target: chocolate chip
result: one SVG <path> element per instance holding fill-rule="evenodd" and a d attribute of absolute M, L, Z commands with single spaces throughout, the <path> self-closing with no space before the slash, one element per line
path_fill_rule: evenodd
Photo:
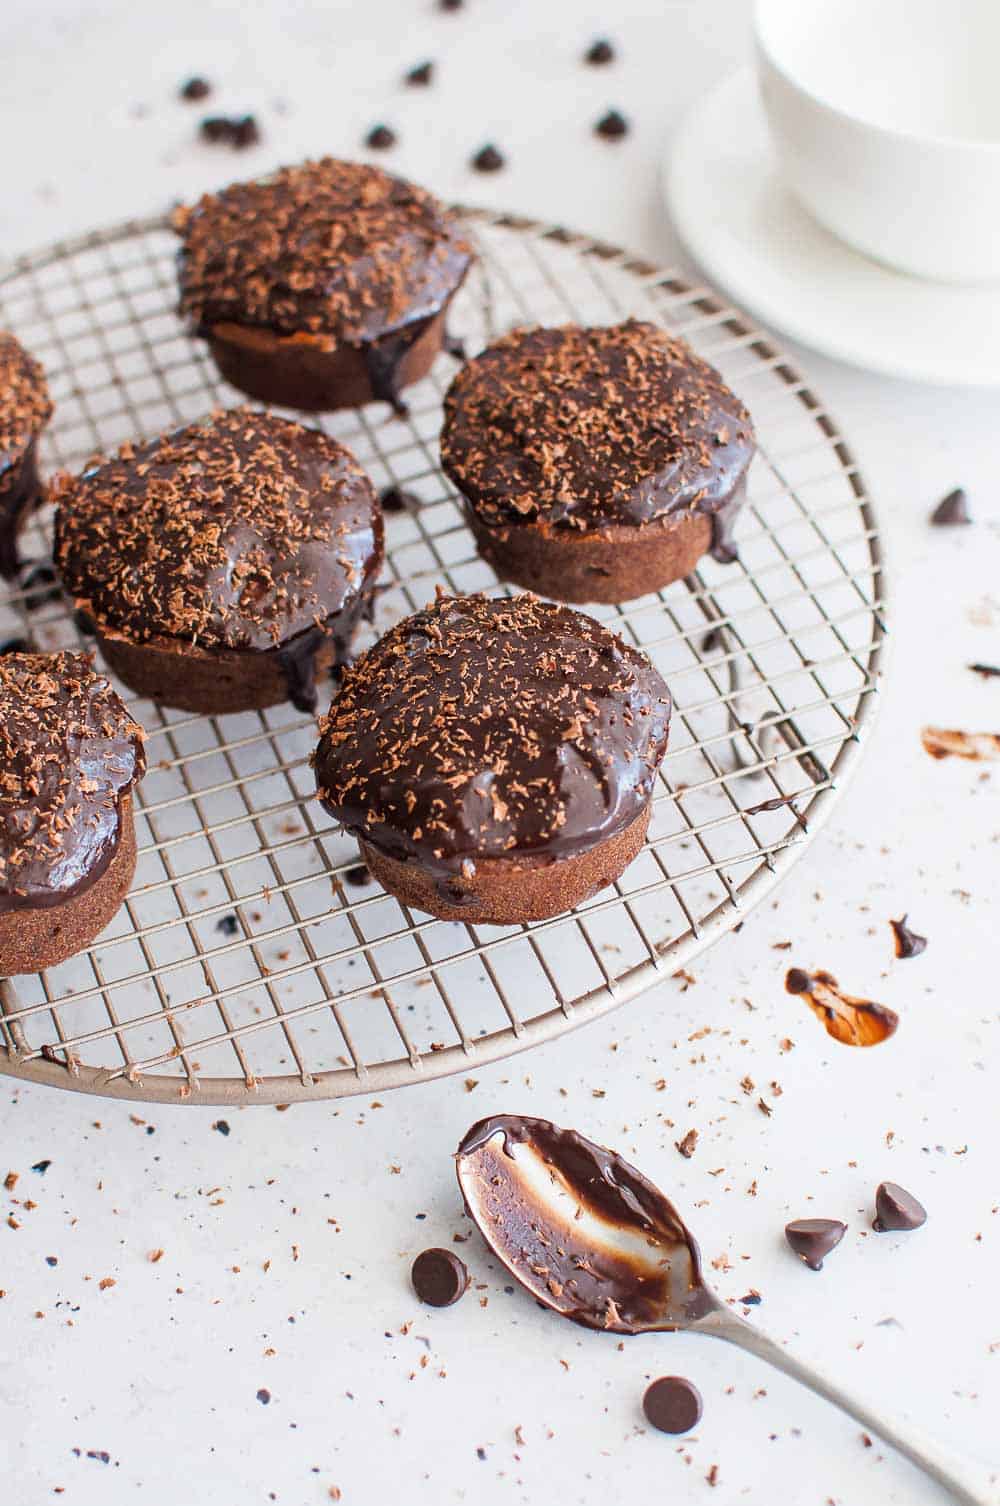
<path fill-rule="evenodd" d="M 905 914 L 900 920 L 890 919 L 890 924 L 894 934 L 896 958 L 907 959 L 919 956 L 927 947 L 927 938 L 914 932 L 906 924 L 907 916 Z"/>
<path fill-rule="evenodd" d="M 207 141 L 212 142 L 231 141 L 233 130 L 233 122 L 225 117 L 206 117 L 201 122 L 199 128 L 200 135 Z"/>
<path fill-rule="evenodd" d="M 39 564 L 25 575 L 21 581 L 21 589 L 24 594 L 24 607 L 31 612 L 44 604 L 61 599 L 62 593 L 57 574 L 53 567 L 47 564 Z"/>
<path fill-rule="evenodd" d="M 423 1302 L 436 1307 L 448 1306 L 458 1301 L 464 1294 L 470 1282 L 469 1272 L 463 1261 L 450 1250 L 439 1248 L 431 1248 L 424 1251 L 415 1259 L 411 1271 L 411 1279 L 416 1294 Z"/>
<path fill-rule="evenodd" d="M 1000 666 L 995 666 L 983 663 L 974 663 L 967 666 L 970 670 L 984 678 L 989 678 L 1000 677 Z"/>
<path fill-rule="evenodd" d="M 364 887 L 372 882 L 372 877 L 367 865 L 360 863 L 346 870 L 344 876 L 347 883 L 354 887 Z"/>
<path fill-rule="evenodd" d="M 426 61 L 407 71 L 404 76 L 404 82 L 411 86 L 428 86 L 432 82 L 434 67 L 432 61 Z"/>
<path fill-rule="evenodd" d="M 645 1391 L 642 1404 L 644 1413 L 649 1423 L 659 1431 L 672 1434 L 683 1434 L 698 1424 L 702 1415 L 703 1407 L 701 1395 L 692 1382 L 680 1376 L 664 1376 L 653 1382 Z"/>
<path fill-rule="evenodd" d="M 949 526 L 970 524 L 973 518 L 969 515 L 967 494 L 963 488 L 956 488 L 944 497 L 931 514 L 930 523 L 936 526 Z"/>
<path fill-rule="evenodd" d="M 207 80 L 199 76 L 193 76 L 182 85 L 179 91 L 180 98 L 186 101 L 200 101 L 208 97 L 212 91 L 212 86 Z"/>
<path fill-rule="evenodd" d="M 248 115 L 239 119 L 235 123 L 233 138 L 233 145 L 235 150 L 243 150 L 259 144 L 261 137 L 260 129 L 254 116 Z"/>
<path fill-rule="evenodd" d="M 492 173 L 500 170 L 505 166 L 506 160 L 496 146 L 491 143 L 482 147 L 471 159 L 471 165 L 477 171 L 485 173 Z"/>
<path fill-rule="evenodd" d="M 390 486 L 382 492 L 380 500 L 384 512 L 395 513 L 414 510 L 420 506 L 420 500 L 415 494 L 397 486 Z"/>
<path fill-rule="evenodd" d="M 31 652 L 31 646 L 27 639 L 16 637 L 5 641 L 0 647 L 0 655 Z"/>
<path fill-rule="evenodd" d="M 822 1269 L 824 1259 L 841 1241 L 846 1231 L 846 1225 L 836 1219 L 796 1219 L 785 1226 L 786 1240 L 791 1248 L 811 1270 L 818 1271 Z"/>
<path fill-rule="evenodd" d="M 268 1405 L 271 1400 L 271 1392 L 266 1388 L 260 1388 L 256 1393 L 256 1398 L 262 1405 Z"/>
<path fill-rule="evenodd" d="M 584 61 L 588 64 L 598 66 L 607 64 L 613 61 L 615 57 L 615 53 L 611 43 L 605 37 L 594 41 L 584 55 Z"/>
<path fill-rule="evenodd" d="M 875 1232 L 910 1231 L 920 1227 L 926 1222 L 927 1214 L 923 1206 L 915 1197 L 900 1186 L 892 1182 L 883 1182 L 877 1188 L 875 1197 L 876 1217 L 872 1225 Z"/>
<path fill-rule="evenodd" d="M 222 916 L 217 920 L 215 929 L 225 935 L 229 936 L 233 936 L 237 934 L 239 930 L 239 923 L 236 914 L 227 914 Z"/>
<path fill-rule="evenodd" d="M 201 136 L 207 141 L 214 143 L 223 143 L 232 146 L 234 150 L 242 150 L 260 143 L 261 136 L 255 117 L 249 115 L 242 117 L 207 117 L 202 120 L 199 129 Z"/>
<path fill-rule="evenodd" d="M 230 1127 L 227 1121 L 221 1119 L 212 1123 L 212 1129 L 227 1138 L 230 1133 Z"/>
<path fill-rule="evenodd" d="M 380 123 L 374 126 L 365 137 L 364 143 L 368 148 L 376 150 L 387 150 L 397 144 L 397 133 L 385 124 Z"/>
<path fill-rule="evenodd" d="M 628 134 L 629 128 L 628 122 L 619 111 L 612 109 L 607 112 L 594 126 L 595 133 L 604 139 L 611 140 L 620 139 Z"/>

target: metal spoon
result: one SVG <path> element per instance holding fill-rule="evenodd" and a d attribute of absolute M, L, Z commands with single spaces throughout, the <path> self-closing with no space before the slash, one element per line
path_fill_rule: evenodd
<path fill-rule="evenodd" d="M 539 1119 L 503 1114 L 480 1121 L 465 1136 L 456 1154 L 458 1178 L 469 1214 L 500 1261 L 538 1301 L 580 1324 L 620 1335 L 688 1330 L 724 1339 L 769 1362 L 836 1405 L 904 1455 L 966 1506 L 1000 1506 L 999 1471 L 984 1472 L 976 1483 L 967 1463 L 926 1440 L 918 1441 L 734 1314 L 704 1282 L 698 1246 L 670 1201 L 629 1162 L 575 1133 Z"/>

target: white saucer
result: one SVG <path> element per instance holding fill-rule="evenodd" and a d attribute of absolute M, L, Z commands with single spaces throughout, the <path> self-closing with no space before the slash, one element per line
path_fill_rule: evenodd
<path fill-rule="evenodd" d="M 1000 386 L 1000 287 L 959 287 L 925 281 L 890 270 L 848 248 L 813 221 L 780 184 L 752 69 L 734 74 L 691 112 L 672 142 L 664 173 L 664 188 L 673 223 L 688 250 L 710 278 L 761 319 L 820 352 L 873 371 L 925 382 L 966 386 Z"/>

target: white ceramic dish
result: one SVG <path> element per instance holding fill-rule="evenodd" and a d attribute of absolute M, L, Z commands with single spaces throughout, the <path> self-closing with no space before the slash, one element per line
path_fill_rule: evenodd
<path fill-rule="evenodd" d="M 733 75 L 694 108 L 672 141 L 663 174 L 670 216 L 688 250 L 712 280 L 767 323 L 822 353 L 883 374 L 951 386 L 1000 387 L 1000 287 L 958 287 L 897 273 L 856 252 L 821 227 L 794 199 L 780 179 L 752 68 Z"/>
<path fill-rule="evenodd" d="M 999 0 L 756 0 L 755 25 L 760 88 L 782 172 L 793 192 L 820 223 L 857 249 L 889 265 L 923 277 L 961 283 L 1000 280 L 1000 90 L 996 81 L 1000 48 Z"/>

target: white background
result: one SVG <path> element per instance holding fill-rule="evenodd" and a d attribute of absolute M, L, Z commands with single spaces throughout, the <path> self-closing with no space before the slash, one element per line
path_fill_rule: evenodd
<path fill-rule="evenodd" d="M 822 1503 L 941 1501 L 941 1494 L 834 1411 L 736 1351 L 683 1335 L 618 1342 L 566 1326 L 505 1285 L 475 1239 L 462 1246 L 477 1286 L 455 1309 L 421 1309 L 407 1283 L 412 1256 L 464 1229 L 449 1154 L 472 1118 L 500 1109 L 548 1114 L 630 1154 L 690 1215 L 723 1295 L 764 1294 L 753 1321 L 886 1409 L 907 1412 L 969 1454 L 996 1458 L 1000 1387 L 997 908 L 1000 811 L 989 765 L 931 762 L 919 745 L 922 724 L 1000 730 L 1000 683 L 971 675 L 969 660 L 1000 660 L 997 398 L 893 383 L 795 352 L 859 453 L 889 536 L 895 655 L 878 730 L 852 789 L 777 897 L 698 963 L 693 987 L 667 983 L 603 1022 L 530 1055 L 482 1071 L 471 1093 L 458 1078 L 372 1101 L 229 1113 L 229 1138 L 211 1129 L 220 1113 L 195 1106 L 148 1111 L 0 1082 L 0 1170 L 21 1173 L 0 1224 L 0 1494 L 12 1506 L 62 1500 L 77 1506 L 233 1506 L 363 1503 L 692 1501 Z M 353 154 L 374 120 L 394 124 L 402 143 L 385 161 L 448 197 L 497 204 L 569 223 L 668 261 L 679 255 L 658 200 L 658 161 L 686 105 L 749 55 L 748 6 L 733 0 L 611 5 L 473 0 L 457 15 L 439 15 L 427 0 L 371 0 L 367 5 L 215 0 L 5 0 L 2 29 L 0 255 L 135 213 L 307 153 Z M 801 964 L 830 968 L 849 990 L 885 1001 L 902 1016 L 895 1040 L 867 1054 L 836 1046 L 782 986 L 788 938 Z M 705 1395 L 703 1424 L 683 1441 L 644 1431 L 638 1402 L 650 1376 L 688 1374 Z M 800 1266 L 782 1245 L 783 1222 L 802 1214 L 844 1217 L 850 1234 L 819 1276 Z M 869 1232 L 873 1187 L 887 1176 L 913 1189 L 931 1212 L 918 1234 L 877 1237 Z M 194 139 L 204 109 L 258 114 L 265 142 L 239 158 Z M 968 487 L 977 526 L 944 534 L 926 527 L 928 509 L 955 484 Z M 894 961 L 887 919 L 906 910 L 931 944 L 917 961 Z M 633 134 L 617 145 L 596 140 L 589 126 L 611 104 L 633 119 Z M 491 137 L 510 155 L 507 170 L 489 179 L 468 171 L 467 157 Z M 207 108 L 177 102 L 177 85 L 196 71 L 219 85 Z M 609 32 L 622 58 L 604 71 L 578 61 L 593 36 Z M 431 90 L 402 90 L 400 72 L 427 57 L 439 68 Z M 738 1087 L 746 1073 L 775 1100 L 769 1120 Z M 682 1161 L 672 1144 L 691 1125 L 702 1133 L 695 1158 Z"/>

